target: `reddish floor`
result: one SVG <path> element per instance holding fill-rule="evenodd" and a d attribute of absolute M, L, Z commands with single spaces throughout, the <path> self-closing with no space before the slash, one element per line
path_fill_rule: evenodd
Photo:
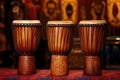
<path fill-rule="evenodd" d="M 23 75 L 19 75 L 17 74 L 17 70 L 13 69 L 0 69 L 0 80 L 120 80 L 120 70 L 103 70 L 102 72 L 102 76 L 87 76 L 83 75 L 83 70 L 69 70 L 69 74 L 65 76 L 58 77 L 52 76 L 50 74 L 50 70 L 37 70 L 37 73 L 32 75 L 25 75 L 27 76 Z"/>

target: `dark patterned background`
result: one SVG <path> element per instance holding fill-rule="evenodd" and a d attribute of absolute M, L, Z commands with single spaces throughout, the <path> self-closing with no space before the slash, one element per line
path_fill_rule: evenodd
<path fill-rule="evenodd" d="M 0 7 L 3 9 L 2 17 L 0 14 L 0 22 L 4 24 L 5 25 L 5 29 L 6 43 L 5 42 L 6 48 L 7 49 L 1 52 L 2 56 L 2 62 L 3 60 L 2 66 L 9 67 L 7 66 L 11 67 L 13 64 L 13 68 L 17 66 L 18 54 L 17 55 L 14 49 L 11 31 L 11 24 L 14 19 L 38 19 L 40 20 L 42 24 L 41 37 L 40 45 L 39 45 L 38 49 L 35 54 L 36 60 L 37 68 L 49 68 L 50 62 L 50 52 L 49 52 L 47 47 L 46 30 L 46 25 L 47 21 L 52 20 L 72 20 L 76 25 L 74 29 L 74 34 L 73 34 L 75 38 L 74 41 L 73 49 L 70 54 L 69 57 L 69 68 L 82 68 L 83 66 L 83 54 L 80 49 L 79 41 L 78 36 L 78 23 L 80 20 L 99 19 L 103 19 L 107 20 L 108 24 L 108 32 L 106 33 L 108 36 L 113 35 L 120 35 L 119 22 L 120 22 L 118 16 L 119 18 L 119 12 L 120 10 L 118 5 L 120 2 L 120 1 L 116 0 L 25 0 L 25 3 L 24 8 L 21 8 L 20 7 L 20 11 L 22 11 L 21 9 L 23 9 L 23 13 L 25 12 L 25 16 L 20 16 L 22 13 L 19 12 L 18 18 L 15 14 L 12 13 L 13 9 L 13 2 L 12 4 L 10 3 L 14 0 L 0 0 L 0 3 L 1 5 L 3 1 L 5 3 L 4 8 Z M 108 49 L 108 55 L 110 50 L 109 45 L 107 45 L 106 50 L 107 51 Z M 120 53 L 120 52 L 117 45 L 118 52 L 115 52 L 116 53 Z M 118 60 L 115 60 L 115 62 L 120 60 L 119 59 L 118 57 Z M 112 48 L 116 50 L 116 47 L 114 47 Z M 110 55 L 108 56 L 107 54 L 107 58 L 110 57 Z M 112 12 L 107 12 L 110 10 Z M 105 63 L 106 63 L 106 61 L 102 61 Z M 115 23 L 114 25 L 111 23 Z M 114 53 L 114 50 L 112 50 L 113 52 Z M 114 58 L 112 60 L 116 59 L 115 58 Z M 110 2 L 110 4 L 107 3 Z M 113 18 L 113 22 L 112 20 Z M 111 61 L 111 59 L 112 57 L 110 59 Z M 120 64 L 119 62 L 118 64 Z M 2 54 L 3 53 L 5 54 Z"/>

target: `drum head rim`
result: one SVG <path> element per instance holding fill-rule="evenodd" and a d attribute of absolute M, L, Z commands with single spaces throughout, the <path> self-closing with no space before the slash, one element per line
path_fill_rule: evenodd
<path fill-rule="evenodd" d="M 42 23 L 38 20 L 13 20 L 13 25 L 14 23 L 17 24 L 25 24 L 23 23 L 30 24 L 37 24 L 35 23 L 39 24 L 37 23 L 41 24 Z"/>
<path fill-rule="evenodd" d="M 59 25 L 64 24 L 62 25 L 68 24 L 66 25 L 70 24 L 74 24 L 73 21 L 49 21 L 48 20 L 47 25 L 52 25 L 50 24 L 54 25 L 61 24 Z"/>
<path fill-rule="evenodd" d="M 83 21 L 79 21 L 79 25 L 82 24 L 86 25 L 85 24 L 87 25 L 90 24 L 106 24 L 107 23 L 106 20 L 81 20 Z"/>

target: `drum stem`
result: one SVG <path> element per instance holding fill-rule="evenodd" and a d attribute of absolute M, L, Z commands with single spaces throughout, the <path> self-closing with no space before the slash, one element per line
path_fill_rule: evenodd
<path fill-rule="evenodd" d="M 55 76 L 61 76 L 69 74 L 68 73 L 68 57 L 63 55 L 52 55 L 51 64 L 51 74 Z"/>
<path fill-rule="evenodd" d="M 18 69 L 18 74 L 27 75 L 36 73 L 35 63 L 35 59 L 34 56 L 19 56 L 19 60 Z"/>

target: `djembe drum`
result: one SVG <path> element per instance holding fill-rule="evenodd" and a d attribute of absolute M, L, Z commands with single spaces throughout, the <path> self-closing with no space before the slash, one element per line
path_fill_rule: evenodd
<path fill-rule="evenodd" d="M 15 49 L 20 56 L 19 57 L 18 72 L 18 74 L 29 75 L 27 74 L 32 74 L 36 72 L 35 64 L 34 53 L 35 52 L 37 47 L 39 43 L 40 37 L 40 27 L 41 25 L 39 20 L 14 20 L 12 24 L 12 27 L 13 37 Z"/>
<path fill-rule="evenodd" d="M 70 51 L 71 51 L 72 47 L 72 42 L 73 44 L 72 40 L 73 42 L 72 31 L 73 25 L 74 25 L 72 21 L 49 21 L 47 24 L 47 32 L 48 46 L 49 50 L 52 54 L 51 61 L 51 74 L 55 76 L 60 76 L 69 74 L 68 73 L 68 58 L 67 56 Z"/>
<path fill-rule="evenodd" d="M 103 52 L 105 39 L 105 31 L 106 21 L 104 20 L 83 20 L 85 21 L 80 21 L 79 24 L 79 28 L 80 44 L 82 49 L 85 53 L 84 60 L 84 74 L 87 75 L 91 75 L 89 76 L 96 75 L 101 75 L 101 57 L 100 57 Z"/>

